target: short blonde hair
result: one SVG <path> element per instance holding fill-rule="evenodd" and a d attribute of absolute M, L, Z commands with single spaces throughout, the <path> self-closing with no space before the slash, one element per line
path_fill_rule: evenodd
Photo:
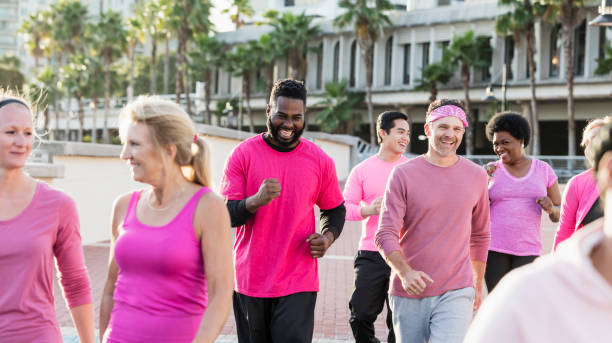
<path fill-rule="evenodd" d="M 588 143 L 589 143 L 589 139 L 592 138 L 587 133 L 596 128 L 599 128 L 604 126 L 609 123 L 612 123 L 612 116 L 608 115 L 602 118 L 597 118 L 589 121 L 585 127 L 583 131 L 583 134 L 582 139 L 580 145 L 581 147 L 585 148 Z"/>
<path fill-rule="evenodd" d="M 210 187 L 210 176 L 209 149 L 203 139 L 197 136 L 194 123 L 185 111 L 177 103 L 157 97 L 141 96 L 126 106 L 120 116 L 120 121 L 124 124 L 131 122 L 143 123 L 149 127 L 154 144 L 161 148 L 170 145 L 176 146 L 176 155 L 174 160 L 181 168 L 184 176 L 190 181 L 206 187 Z M 125 142 L 125 125 L 120 125 L 120 136 Z"/>

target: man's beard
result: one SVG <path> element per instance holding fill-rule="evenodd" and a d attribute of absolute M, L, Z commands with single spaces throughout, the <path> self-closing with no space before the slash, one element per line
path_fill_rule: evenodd
<path fill-rule="evenodd" d="M 294 143 L 298 141 L 302 134 L 303 134 L 304 128 L 298 131 L 294 130 L 293 138 L 289 141 L 284 141 L 280 139 L 278 132 L 281 128 L 281 126 L 273 127 L 270 117 L 268 117 L 266 123 L 267 129 L 268 127 L 268 132 L 274 142 L 279 145 L 285 147 L 291 147 Z"/>

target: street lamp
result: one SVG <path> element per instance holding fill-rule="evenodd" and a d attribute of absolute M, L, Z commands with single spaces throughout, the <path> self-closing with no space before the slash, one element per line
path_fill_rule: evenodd
<path fill-rule="evenodd" d="M 612 26 L 612 0 L 602 0 L 602 5 L 597 9 L 600 15 L 589 23 L 589 25 L 596 26 Z"/>
<path fill-rule="evenodd" d="M 502 91 L 501 112 L 506 110 L 506 100 L 507 70 L 507 64 L 504 62 L 502 70 L 502 81 L 501 85 L 492 83 L 487 86 L 485 97 L 484 96 L 483 101 L 492 102 L 497 100 L 494 94 L 493 90 L 495 86 L 501 86 Z"/>

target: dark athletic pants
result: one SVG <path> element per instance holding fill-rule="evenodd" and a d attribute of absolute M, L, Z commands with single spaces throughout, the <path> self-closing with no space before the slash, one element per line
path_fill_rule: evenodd
<path fill-rule="evenodd" d="M 386 302 L 388 311 L 386 321 L 387 327 L 389 328 L 388 343 L 395 343 L 395 336 L 393 330 L 391 311 L 388 302 L 388 294 L 390 273 L 390 269 L 380 254 L 375 251 L 359 250 L 355 259 L 354 265 L 355 279 L 355 287 L 349 303 L 350 315 L 349 322 L 353 332 L 353 335 L 357 343 L 361 343 L 380 342 L 375 336 L 374 323 L 377 317 L 381 312 Z"/>
<path fill-rule="evenodd" d="M 304 292 L 292 294 L 283 297 L 267 298 L 250 297 L 234 291 L 233 300 L 233 307 L 237 328 L 238 342 L 243 343 L 311 343 L 314 329 L 314 312 L 317 294 L 316 292 Z"/>
<path fill-rule="evenodd" d="M 485 275 L 485 280 L 488 292 L 491 292 L 504 275 L 514 269 L 533 262 L 538 256 L 519 256 L 493 251 L 489 251 L 487 261 Z"/>

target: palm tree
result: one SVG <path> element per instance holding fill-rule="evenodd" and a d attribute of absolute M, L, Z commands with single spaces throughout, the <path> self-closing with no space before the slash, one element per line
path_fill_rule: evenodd
<path fill-rule="evenodd" d="M 363 93 L 357 92 L 350 92 L 347 88 L 348 84 L 346 80 L 341 80 L 343 81 L 326 83 L 324 87 L 325 89 L 325 98 L 314 106 L 324 106 L 324 108 L 316 116 L 316 122 L 321 125 L 322 130 L 328 132 L 335 133 L 339 132 L 354 135 L 355 131 L 355 126 L 358 124 L 359 118 L 357 110 L 363 102 L 365 97 Z"/>
<path fill-rule="evenodd" d="M 347 11 L 334 19 L 334 23 L 337 27 L 342 28 L 352 25 L 360 49 L 360 53 L 365 65 L 366 73 L 366 99 L 370 129 L 370 142 L 373 146 L 377 144 L 375 124 L 372 100 L 372 88 L 373 62 L 372 58 L 373 54 L 373 46 L 384 26 L 391 24 L 389 17 L 383 12 L 394 9 L 393 4 L 387 0 L 373 0 L 374 6 L 370 7 L 368 5 L 373 1 L 363 0 L 340 0 L 338 5 Z"/>
<path fill-rule="evenodd" d="M 321 32 L 320 26 L 312 24 L 313 18 L 302 13 L 298 15 L 288 12 L 281 14 L 274 11 L 269 11 L 264 16 L 269 20 L 268 24 L 273 27 L 273 31 L 269 34 L 272 40 L 275 41 L 276 46 L 281 47 L 284 55 L 288 57 L 289 71 L 289 77 L 298 80 L 305 80 L 307 69 L 306 55 L 308 47 L 308 43 Z"/>
<path fill-rule="evenodd" d="M 57 107 L 57 100 L 61 95 L 61 90 L 58 86 L 59 79 L 58 74 L 54 68 L 50 66 L 46 66 L 41 70 L 40 70 L 36 76 L 36 87 L 44 91 L 45 95 L 43 98 L 46 99 L 46 103 L 52 103 L 54 108 L 55 120 L 55 129 L 51 131 L 50 139 L 55 140 L 58 138 L 59 124 L 59 110 Z M 48 131 L 49 115 L 48 106 L 45 106 L 45 110 L 43 111 L 44 119 L 44 123 L 43 128 L 46 133 Z M 54 102 L 50 102 L 52 98 Z"/>
<path fill-rule="evenodd" d="M 490 44 L 490 37 L 484 36 L 475 36 L 474 31 L 470 30 L 459 36 L 455 35 L 452 42 L 446 51 L 451 65 L 460 68 L 461 79 L 464 92 L 464 99 L 469 126 L 466 132 L 466 151 L 468 155 L 473 154 L 473 134 L 474 122 L 471 110 L 471 105 L 469 95 L 469 83 L 471 75 L 470 68 L 487 68 L 490 64 L 490 57 L 492 53 L 492 48 Z"/>
<path fill-rule="evenodd" d="M 39 11 L 30 15 L 27 19 L 23 21 L 18 31 L 21 33 L 25 34 L 25 39 L 29 52 L 34 58 L 35 64 L 35 68 L 39 68 L 39 59 L 45 56 L 45 53 L 49 38 L 49 34 L 51 30 L 50 21 L 51 12 L 47 10 L 48 11 Z"/>
<path fill-rule="evenodd" d="M 135 49 L 139 43 L 144 43 L 145 39 L 143 25 L 138 15 L 128 19 L 127 30 L 127 34 L 126 36 L 128 44 L 129 66 L 129 81 L 128 85 L 127 94 L 128 101 L 131 101 L 133 99 L 134 91 L 134 77 L 135 55 Z M 151 85 L 151 94 L 155 94 L 153 92 L 154 87 Z M 151 67 L 152 70 L 154 70 L 154 63 Z"/>
<path fill-rule="evenodd" d="M 184 90 L 186 101 L 186 110 L 191 115 L 191 104 L 190 99 L 191 85 L 185 85 L 185 80 L 188 79 L 187 71 L 188 59 L 187 61 L 188 51 L 188 44 L 192 39 L 195 33 L 202 34 L 208 34 L 213 26 L 210 20 L 210 11 L 212 7 L 210 0 L 181 0 L 173 3 L 169 22 L 176 32 L 178 40 L 177 63 L 177 76 L 176 101 L 180 103 L 180 97 Z"/>
<path fill-rule="evenodd" d="M 250 18 L 254 15 L 254 10 L 250 4 L 250 0 L 233 0 L 229 8 L 222 10 L 222 14 L 229 13 L 234 7 L 237 13 L 231 14 L 230 18 L 235 24 L 235 28 L 238 29 L 246 24 L 241 18 L 243 15 Z"/>
<path fill-rule="evenodd" d="M 542 0 L 543 3 L 549 5 L 546 14 L 547 19 L 556 19 L 561 22 L 562 31 L 565 69 L 565 78 L 567 82 L 568 92 L 567 100 L 568 122 L 568 155 L 571 157 L 575 156 L 576 150 L 575 115 L 574 92 L 573 94 L 574 84 L 574 34 L 574 29 L 581 20 L 584 0 Z"/>
<path fill-rule="evenodd" d="M 526 39 L 527 46 L 528 66 L 531 93 L 530 112 L 528 116 L 532 129 L 533 138 L 531 148 L 534 155 L 540 155 L 540 141 L 539 118 L 537 110 L 537 104 L 535 78 L 535 21 L 544 14 L 545 6 L 537 2 L 532 4 L 530 0 L 499 0 L 499 5 L 511 7 L 511 11 L 498 16 L 495 25 L 495 30 L 499 36 L 503 37 L 512 35 L 516 43 L 520 42 L 522 38 Z"/>
<path fill-rule="evenodd" d="M 224 59 L 223 48 L 221 43 L 213 37 L 210 37 L 206 35 L 197 35 L 194 39 L 193 51 L 189 54 L 192 62 L 189 67 L 201 76 L 204 83 L 205 120 L 205 122 L 209 124 L 211 123 L 210 100 L 210 87 L 212 70 L 215 68 L 221 67 Z"/>
<path fill-rule="evenodd" d="M 447 53 L 444 53 L 441 61 L 429 64 L 422 71 L 421 79 L 417 80 L 416 90 L 425 91 L 429 91 L 430 93 L 429 101 L 433 103 L 437 98 L 438 91 L 437 84 L 445 84 L 450 81 L 454 74 L 453 66 L 448 62 L 449 58 Z"/>
<path fill-rule="evenodd" d="M 158 42 L 167 38 L 167 28 L 171 7 L 167 0 L 155 0 L 147 3 L 145 6 L 141 16 L 143 27 L 151 41 L 151 59 L 150 80 L 151 94 L 157 94 L 157 52 Z"/>
<path fill-rule="evenodd" d="M 251 40 L 246 43 L 235 46 L 233 50 L 225 56 L 226 63 L 226 67 L 233 76 L 242 77 L 242 93 L 244 96 L 246 103 L 247 115 L 249 119 L 249 128 L 250 132 L 254 132 L 254 123 L 250 103 L 250 97 L 253 73 L 262 66 L 262 50 L 257 40 Z M 239 111 L 238 126 L 238 130 L 241 130 L 242 122 L 242 116 Z"/>
<path fill-rule="evenodd" d="M 105 87 L 104 79 L 100 76 L 104 74 L 104 64 L 99 56 L 92 56 L 87 59 L 87 69 L 90 74 L 88 80 L 85 96 L 91 100 L 90 105 L 92 109 L 92 124 L 91 143 L 98 143 L 97 134 L 97 111 L 100 97 L 104 94 L 104 85 Z"/>
<path fill-rule="evenodd" d="M 77 137 L 78 135 L 77 141 L 82 142 L 83 138 L 84 116 L 84 112 L 83 99 L 86 94 L 89 82 L 90 72 L 88 66 L 89 62 L 87 58 L 84 54 L 79 53 L 72 56 L 69 63 L 62 68 L 62 72 L 64 76 L 66 91 L 74 96 L 78 103 L 78 117 L 79 127 Z"/>
<path fill-rule="evenodd" d="M 96 25 L 94 42 L 98 55 L 103 59 L 104 67 L 104 110 L 103 133 L 103 139 L 106 144 L 110 143 L 110 139 L 108 131 L 108 119 L 110 107 L 111 66 L 114 61 L 119 58 L 126 49 L 127 45 L 127 33 L 124 27 L 120 13 L 109 10 L 100 17 L 99 21 Z"/>
<path fill-rule="evenodd" d="M 20 89 L 23 87 L 25 79 L 24 75 L 20 71 L 21 61 L 17 57 L 13 55 L 4 55 L 0 57 L 0 84 L 4 88 L 9 88 Z"/>
<path fill-rule="evenodd" d="M 262 50 L 262 59 L 264 71 L 265 85 L 265 101 L 268 102 L 270 97 L 271 91 L 273 87 L 274 81 L 274 70 L 275 62 L 285 54 L 284 49 L 279 46 L 278 42 L 271 37 L 270 34 L 265 34 L 260 37 L 259 42 L 260 46 Z"/>

